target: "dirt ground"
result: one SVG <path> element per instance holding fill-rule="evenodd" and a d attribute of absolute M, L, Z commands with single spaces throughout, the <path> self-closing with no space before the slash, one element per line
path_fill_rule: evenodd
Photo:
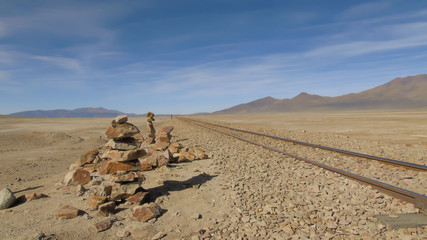
<path fill-rule="evenodd" d="M 51 197 L 35 200 L 0 211 L 0 239 L 118 239 L 115 233 L 122 229 L 132 227 L 139 229 L 139 234 L 124 238 L 149 239 L 161 232 L 166 234 L 164 239 L 201 239 L 204 233 L 225 224 L 235 210 L 228 196 L 235 196 L 233 188 L 225 187 L 229 182 L 233 174 L 217 167 L 224 158 L 224 153 L 215 152 L 221 142 L 206 141 L 198 128 L 191 128 L 174 118 L 156 118 L 155 128 L 174 125 L 173 141 L 180 141 L 186 146 L 198 145 L 204 147 L 210 159 L 173 165 L 169 167 L 143 173 L 148 180 L 142 186 L 152 193 L 152 200 L 158 202 L 165 211 L 155 222 L 145 223 L 126 221 L 118 222 L 109 230 L 99 233 L 92 232 L 87 228 L 96 221 L 102 219 L 97 213 L 89 210 L 84 197 L 76 195 L 74 191 L 65 191 L 58 186 L 67 171 L 68 167 L 86 151 L 95 148 L 102 151 L 105 141 L 104 132 L 111 120 L 107 118 L 85 119 L 62 119 L 5 117 L 1 116 L 0 121 L 0 189 L 7 187 L 13 191 L 17 197 L 30 193 L 44 193 Z M 264 115 L 211 115 L 191 116 L 196 118 L 236 123 L 243 127 L 277 129 L 299 132 L 323 133 L 376 142 L 407 146 L 418 145 L 415 149 L 407 148 L 405 152 L 417 151 L 421 155 L 419 146 L 427 146 L 427 111 L 413 111 L 409 112 L 296 114 Z M 92 217 L 88 219 L 81 217 L 69 220 L 57 220 L 54 215 L 62 205 L 72 205 L 85 211 Z M 136 125 L 146 137 L 145 118 L 132 118 L 128 121 Z M 235 239 L 239 236 L 224 230 L 217 239 L 222 239 L 224 234 L 229 234 L 228 239 Z M 117 212 L 117 217 L 126 217 L 127 211 Z M 193 219 L 195 214 L 201 214 L 201 219 Z M 216 148 L 210 149 L 213 143 Z M 271 239 L 281 239 L 279 236 Z M 252 239 L 265 239 L 256 237 Z"/>

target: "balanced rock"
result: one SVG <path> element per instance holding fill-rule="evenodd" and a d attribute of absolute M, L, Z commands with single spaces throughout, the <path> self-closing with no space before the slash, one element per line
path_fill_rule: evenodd
<path fill-rule="evenodd" d="M 132 217 L 136 220 L 140 221 L 141 222 L 145 222 L 153 218 L 159 217 L 161 213 L 161 209 L 159 205 L 153 202 L 154 203 L 146 204 L 145 204 L 141 206 L 137 206 L 132 209 Z"/>
<path fill-rule="evenodd" d="M 157 141 L 170 143 L 171 137 L 170 132 L 175 128 L 172 126 L 167 126 L 169 127 L 165 127 L 159 130 L 157 134 Z"/>
<path fill-rule="evenodd" d="M 139 146 L 139 145 L 138 141 L 134 138 L 125 138 L 118 140 L 114 139 L 110 139 L 105 145 L 106 150 L 107 149 L 118 150 L 133 150 L 138 148 Z"/>
<path fill-rule="evenodd" d="M 120 124 L 115 121 L 112 121 L 110 125 L 108 127 L 106 131 L 106 137 L 110 139 L 119 139 L 124 138 L 131 137 L 139 133 L 140 132 L 138 128 L 134 125 L 130 123 L 124 123 Z"/>
<path fill-rule="evenodd" d="M 127 115 L 121 115 L 117 116 L 114 120 L 116 122 L 120 124 L 125 123 L 126 123 L 128 119 Z"/>
<path fill-rule="evenodd" d="M 102 162 L 100 167 L 98 171 L 99 171 L 99 173 L 103 175 L 108 174 L 113 174 L 117 172 L 118 171 L 138 171 L 142 168 L 138 160 L 129 161 L 123 162 L 117 162 L 110 160 L 106 160 Z"/>
<path fill-rule="evenodd" d="M 15 203 L 16 199 L 16 198 L 13 193 L 12 193 L 10 189 L 6 188 L 5 188 L 0 191 L 0 209 L 5 209 L 10 207 Z"/>
<path fill-rule="evenodd" d="M 146 154 L 145 150 L 141 149 L 137 149 L 133 150 L 122 151 L 116 150 L 110 150 L 105 152 L 102 157 L 102 158 L 106 159 L 105 158 L 113 160 L 113 161 L 122 162 L 138 159 L 138 158 L 143 156 Z"/>
<path fill-rule="evenodd" d="M 66 174 L 64 178 L 64 182 L 67 186 L 68 185 L 85 184 L 89 182 L 90 182 L 91 179 L 90 172 L 82 168 L 78 168 L 76 169 L 71 171 Z"/>

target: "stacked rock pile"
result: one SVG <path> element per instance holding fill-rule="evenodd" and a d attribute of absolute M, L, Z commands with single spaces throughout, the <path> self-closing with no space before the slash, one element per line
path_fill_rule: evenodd
<path fill-rule="evenodd" d="M 142 188 L 142 183 L 146 180 L 142 172 L 163 166 L 175 162 L 190 161 L 207 158 L 203 149 L 197 147 L 185 148 L 179 143 L 171 143 L 173 126 L 166 127 L 159 130 L 155 140 L 149 139 L 141 143 L 143 139 L 138 128 L 127 121 L 127 116 L 122 115 L 115 118 L 108 127 L 105 134 L 109 141 L 104 145 L 105 151 L 101 154 L 98 150 L 94 149 L 85 153 L 74 163 L 70 167 L 70 171 L 64 176 L 64 183 L 69 186 L 77 184 L 79 193 L 88 197 L 87 203 L 90 209 L 97 212 L 101 215 L 107 217 L 115 212 L 118 205 L 124 208 L 132 208 L 129 215 L 134 220 L 145 222 L 160 215 L 161 209 L 155 202 L 148 203 L 148 192 Z M 57 213 L 57 218 L 74 218 L 83 212 L 78 209 L 67 205 Z M 111 227 L 111 220 L 97 223 L 90 228 L 101 232 Z M 154 114 L 150 114 L 149 119 L 153 118 Z"/>

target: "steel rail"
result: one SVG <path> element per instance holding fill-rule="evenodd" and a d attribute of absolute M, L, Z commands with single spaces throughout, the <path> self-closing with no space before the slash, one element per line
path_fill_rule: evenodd
<path fill-rule="evenodd" d="M 321 163 L 305 158 L 274 148 L 268 146 L 251 140 L 246 139 L 236 135 L 229 133 L 210 127 L 204 125 L 196 122 L 205 122 L 179 117 L 180 119 L 211 130 L 250 143 L 264 148 L 273 151 L 277 152 L 308 163 L 328 170 L 345 176 L 358 181 L 362 183 L 367 184 L 393 197 L 398 198 L 404 201 L 412 204 L 416 207 L 420 209 L 424 214 L 427 214 L 427 196 L 408 190 L 372 179 L 359 175 L 337 168 Z"/>
<path fill-rule="evenodd" d="M 371 155 L 340 149 L 330 147 L 321 145 L 304 142 L 287 138 L 284 138 L 272 135 L 265 134 L 246 130 L 234 128 L 217 124 L 202 121 L 193 119 L 189 120 L 210 125 L 224 128 L 236 131 L 267 137 L 283 141 L 290 142 L 298 144 L 326 150 L 336 152 L 342 153 L 348 155 L 365 158 L 379 161 L 387 163 L 405 167 L 413 169 L 427 171 L 427 166 L 425 165 L 418 164 L 387 158 Z"/>

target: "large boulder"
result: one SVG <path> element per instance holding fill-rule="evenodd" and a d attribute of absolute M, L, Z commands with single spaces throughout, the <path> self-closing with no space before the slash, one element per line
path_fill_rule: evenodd
<path fill-rule="evenodd" d="M 106 131 L 106 137 L 110 139 L 120 139 L 124 138 L 131 137 L 139 133 L 140 133 L 139 129 L 134 125 L 130 123 L 124 123 L 120 124 L 115 121 L 112 121 L 110 125 L 108 127 Z"/>
<path fill-rule="evenodd" d="M 5 209 L 10 207 L 15 203 L 16 199 L 16 198 L 13 193 L 12 193 L 10 189 L 6 188 L 5 188 L 0 191 L 0 209 Z"/>

